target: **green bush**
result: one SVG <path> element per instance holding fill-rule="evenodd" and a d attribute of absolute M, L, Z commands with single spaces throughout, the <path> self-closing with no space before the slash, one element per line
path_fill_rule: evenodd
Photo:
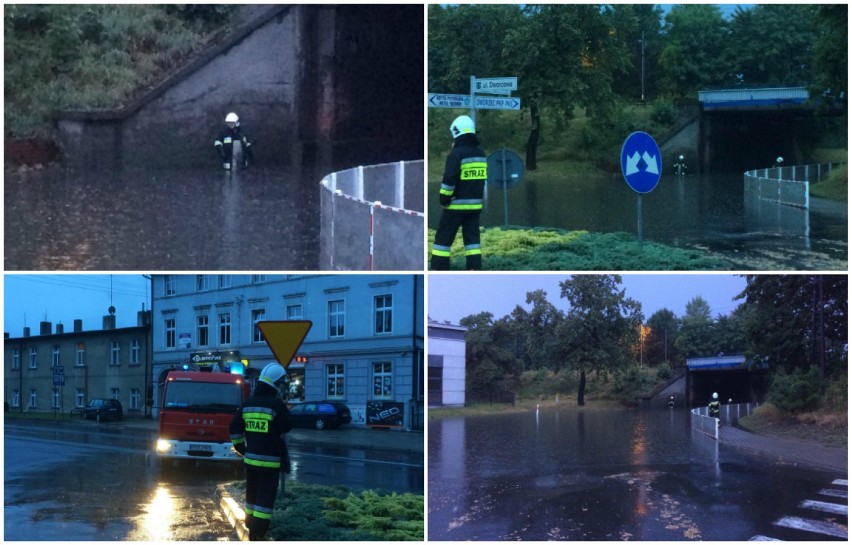
<path fill-rule="evenodd" d="M 842 374 L 839 379 L 830 381 L 826 389 L 822 405 L 824 409 L 839 411 L 845 411 L 848 406 L 848 375 Z"/>
<path fill-rule="evenodd" d="M 661 381 L 666 381 L 672 378 L 674 374 L 670 366 L 665 364 L 664 364 L 657 368 L 656 375 L 657 379 Z"/>
<path fill-rule="evenodd" d="M 794 413 L 802 412 L 815 409 L 820 403 L 824 389 L 824 382 L 817 367 L 813 367 L 806 373 L 802 373 L 800 369 L 795 369 L 791 374 L 781 370 L 776 371 L 772 378 L 768 393 L 768 401 L 781 410 Z"/>

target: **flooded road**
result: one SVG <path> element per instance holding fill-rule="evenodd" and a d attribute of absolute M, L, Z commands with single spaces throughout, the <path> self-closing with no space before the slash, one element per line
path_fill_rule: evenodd
<path fill-rule="evenodd" d="M 810 211 L 774 204 L 758 209 L 744 204 L 743 175 L 691 175 L 683 177 L 664 175 L 656 189 L 642 197 L 643 239 L 683 248 L 705 250 L 720 254 L 744 270 L 847 270 L 848 216 L 846 204 L 813 199 Z M 554 228 L 605 233 L 622 232 L 637 235 L 637 194 L 630 189 L 621 175 L 571 175 L 525 181 L 508 191 L 508 224 L 515 226 Z M 489 188 L 489 200 L 480 222 L 485 228 L 505 225 L 504 194 L 502 190 Z M 429 185 L 429 228 L 436 228 L 440 212 L 436 197 L 439 184 L 434 182 Z"/>
<path fill-rule="evenodd" d="M 738 454 L 699 434 L 691 434 L 688 411 L 657 411 L 550 409 L 534 413 L 429 420 L 429 540 L 744 540 L 771 531 L 773 521 L 790 509 L 806 494 L 818 490 L 829 476 L 821 472 L 775 467 Z"/>
<path fill-rule="evenodd" d="M 55 165 L 42 171 L 5 172 L 5 270 L 307 270 L 319 268 L 319 181 L 325 173 L 322 168 L 279 169 L 256 168 L 228 173 L 212 169 L 198 170 L 127 171 L 120 174 L 75 172 Z"/>

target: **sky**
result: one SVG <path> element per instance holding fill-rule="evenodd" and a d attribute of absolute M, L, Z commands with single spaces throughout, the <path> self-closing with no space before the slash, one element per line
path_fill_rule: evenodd
<path fill-rule="evenodd" d="M 428 278 L 428 314 L 431 321 L 458 323 L 464 317 L 485 311 L 491 312 L 495 320 L 506 316 L 518 305 L 529 311 L 532 305 L 526 305 L 526 294 L 537 289 L 546 290 L 548 301 L 564 312 L 568 310 L 567 300 L 560 298 L 559 283 L 570 277 L 567 273 L 545 274 L 540 273 L 481 274 L 430 274 Z M 655 311 L 666 308 L 679 317 L 685 314 L 686 304 L 698 295 L 708 302 L 713 317 L 730 314 L 741 302 L 732 300 L 746 287 L 745 278 L 727 274 L 659 274 L 623 274 L 621 288 L 626 290 L 626 296 L 640 302 L 646 321 Z"/>
<path fill-rule="evenodd" d="M 102 329 L 102 317 L 109 314 L 108 310 L 111 305 L 116 308 L 116 327 L 132 327 L 137 325 L 137 312 L 144 308 L 150 311 L 150 280 L 139 274 L 15 274 L 5 273 L 4 278 L 4 316 L 3 331 L 14 337 L 22 337 L 24 326 L 30 326 L 32 336 L 39 334 L 39 325 L 42 320 L 52 322 L 54 329 L 57 323 L 63 323 L 66 332 L 72 331 L 74 319 L 82 319 L 84 330 Z"/>

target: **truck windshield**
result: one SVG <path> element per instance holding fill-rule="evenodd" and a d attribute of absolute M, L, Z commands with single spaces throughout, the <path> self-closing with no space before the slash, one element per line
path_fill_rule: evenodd
<path fill-rule="evenodd" d="M 241 405 L 241 392 L 239 384 L 193 382 L 180 382 L 174 381 L 168 383 L 165 395 L 164 407 L 185 410 L 208 410 L 236 412 Z"/>

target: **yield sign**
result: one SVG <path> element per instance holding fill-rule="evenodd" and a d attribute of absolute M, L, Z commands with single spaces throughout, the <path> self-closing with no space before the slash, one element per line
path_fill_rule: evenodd
<path fill-rule="evenodd" d="M 620 161 L 624 177 L 629 186 L 638 193 L 647 193 L 654 189 L 659 182 L 662 163 L 661 153 L 654 139 L 645 132 L 638 131 L 629 135 L 623 144 Z"/>
<path fill-rule="evenodd" d="M 277 361 L 286 368 L 288 367 L 305 338 L 312 325 L 312 321 L 262 321 L 257 324 Z"/>

